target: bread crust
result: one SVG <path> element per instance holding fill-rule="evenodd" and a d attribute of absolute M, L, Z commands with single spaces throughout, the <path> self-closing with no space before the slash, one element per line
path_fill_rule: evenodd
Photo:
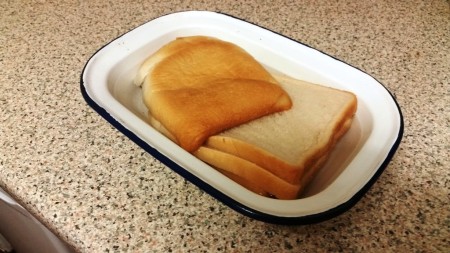
<path fill-rule="evenodd" d="M 208 37 L 197 36 L 193 38 L 180 38 L 170 43 L 149 58 L 141 68 L 148 71 L 143 83 L 143 99 L 152 116 L 164 125 L 173 135 L 177 143 L 187 151 L 192 152 L 199 148 L 209 136 L 216 134 L 222 131 L 272 113 L 290 109 L 292 103 L 287 93 L 279 86 L 274 78 L 254 58 L 239 47 L 230 43 Z M 143 77 L 137 77 L 138 81 Z"/>
<path fill-rule="evenodd" d="M 285 200 L 291 200 L 299 198 L 304 190 L 327 161 L 329 156 L 337 142 L 348 130 L 351 127 L 352 119 L 348 117 L 343 124 L 340 124 L 335 134 L 330 142 L 328 149 L 314 157 L 309 163 L 309 166 L 300 174 L 300 178 L 294 183 L 278 176 L 276 171 L 270 170 L 271 166 L 266 167 L 260 166 L 260 163 L 254 163 L 250 160 L 219 150 L 210 147 L 204 146 L 194 153 L 196 157 L 216 168 L 222 173 L 247 189 L 263 196 L 272 197 Z M 266 158 L 263 156 L 259 156 L 262 160 Z"/>
<path fill-rule="evenodd" d="M 280 199 L 297 199 L 301 185 L 297 185 L 291 184 L 285 181 L 266 170 L 257 165 L 239 157 L 213 149 L 211 149 L 203 146 L 194 152 L 194 155 L 201 160 L 221 170 L 231 174 L 232 177 L 236 175 L 235 179 L 239 180 L 242 185 L 248 189 L 265 196 L 269 196 L 272 195 Z"/>
<path fill-rule="evenodd" d="M 320 153 L 311 160 L 307 169 L 298 174 L 299 178 L 295 183 L 278 176 L 279 171 L 274 171 L 272 162 L 277 163 L 283 160 L 276 159 L 267 161 L 267 166 L 261 166 L 258 160 L 256 164 L 250 159 L 245 159 L 229 152 L 225 152 L 206 145 L 203 146 L 193 153 L 196 157 L 212 166 L 223 174 L 249 190 L 263 196 L 287 200 L 291 200 L 299 198 L 304 190 L 326 162 L 335 145 L 342 136 L 348 131 L 352 124 L 352 117 L 348 117 L 343 123 L 337 126 L 336 134 L 334 135 L 328 148 L 325 152 Z M 174 140 L 173 135 L 158 121 L 149 115 L 150 122 L 153 127 L 170 139 Z M 257 156 L 262 159 L 268 159 L 264 156 Z M 228 148 L 233 145 L 227 145 Z M 271 156 L 270 152 L 266 154 Z"/>
<path fill-rule="evenodd" d="M 277 176 L 290 183 L 298 183 L 303 173 L 304 168 L 290 164 L 268 152 L 265 150 L 241 140 L 225 136 L 217 135 L 213 135 L 207 139 L 204 146 L 240 157 L 258 165 L 259 166 L 266 169 Z"/>
<path fill-rule="evenodd" d="M 357 101 L 355 96 L 351 93 L 326 87 L 320 87 L 337 95 L 343 95 L 348 96 L 347 100 L 336 111 L 337 113 L 330 119 L 325 132 L 320 133 L 325 141 L 311 143 L 306 152 L 299 154 L 294 162 L 289 162 L 281 157 L 279 157 L 255 144 L 247 142 L 243 139 L 220 134 L 209 137 L 205 144 L 205 146 L 231 154 L 242 158 L 254 163 L 267 170 L 286 181 L 293 184 L 299 184 L 304 176 L 303 175 L 308 172 L 309 168 L 314 167 L 317 160 L 319 160 L 333 148 L 337 140 L 349 129 L 354 115 L 357 109 Z M 289 77 L 283 76 L 274 76 L 284 85 L 303 85 L 303 81 L 295 80 Z M 304 110 L 308 110 L 308 105 L 300 104 Z M 283 115 L 288 113 L 281 112 L 281 117 L 290 117 Z M 295 124 L 299 122 L 293 121 L 289 123 Z M 294 107 L 298 101 L 294 100 Z M 299 131 L 297 134 L 306 134 Z M 297 145 L 305 145 L 302 143 L 297 143 Z M 279 144 L 273 143 L 274 147 Z M 305 88 L 311 85 L 309 83 Z M 267 123 L 261 123 L 262 126 Z M 305 133 L 309 135 L 314 133 Z"/>
<path fill-rule="evenodd" d="M 187 38 L 180 38 L 166 45 L 146 60 L 136 78 L 136 83 L 142 83 L 144 103 L 149 110 L 150 124 L 183 148 L 248 189 L 264 196 L 269 196 L 281 199 L 296 199 L 311 181 L 326 161 L 338 141 L 350 128 L 357 106 L 356 96 L 352 93 L 307 83 L 284 76 L 272 75 L 252 57 L 235 45 L 208 37 L 195 36 Z M 309 125 L 295 129 L 283 138 L 268 130 L 270 136 L 275 137 L 270 144 L 259 136 L 258 127 L 270 126 L 274 129 L 283 129 L 283 124 L 303 124 Z M 288 159 L 277 151 L 278 143 L 272 143 L 282 139 L 290 143 L 285 145 L 295 150 L 295 145 L 305 145 L 293 159 Z M 314 96 L 324 94 L 317 91 L 327 91 L 331 100 L 339 95 L 343 101 L 336 104 L 332 112 L 327 109 L 328 99 L 317 104 Z M 251 132 L 258 138 L 247 141 L 245 134 L 243 139 L 228 133 L 256 123 L 256 128 L 247 128 L 243 133 Z M 307 136 L 303 144 L 291 137 L 295 135 Z M 321 120 L 324 124 L 319 132 L 314 129 Z M 300 90 L 283 90 L 297 84 Z M 310 125 L 311 116 L 319 119 Z M 308 107 L 312 104 L 318 106 Z"/>

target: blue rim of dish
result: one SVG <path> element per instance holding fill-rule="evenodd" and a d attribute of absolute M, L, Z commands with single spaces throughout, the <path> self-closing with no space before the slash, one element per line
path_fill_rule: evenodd
<path fill-rule="evenodd" d="M 338 216 L 352 208 L 365 194 L 369 190 L 386 168 L 396 152 L 403 136 L 404 127 L 403 116 L 399 105 L 392 93 L 380 82 L 374 78 L 388 93 L 391 97 L 397 108 L 400 122 L 397 138 L 392 146 L 383 162 L 369 181 L 356 193 L 347 201 L 337 206 L 320 213 L 296 217 L 287 217 L 268 214 L 248 207 L 228 196 L 192 174 L 152 147 L 129 130 L 116 120 L 103 108 L 94 101 L 87 93 L 83 77 L 87 66 L 91 59 L 101 50 L 119 38 L 132 31 L 128 31 L 98 49 L 88 60 L 83 68 L 80 79 L 80 88 L 82 95 L 89 106 L 113 126 L 155 158 L 193 184 L 234 210 L 253 219 L 273 224 L 288 225 L 304 225 L 322 222 Z M 301 42 L 297 41 L 271 30 L 225 13 L 215 12 L 236 19 L 246 22 L 270 31 L 304 46 L 314 49 L 332 58 L 364 73 L 369 76 L 371 76 L 362 70 Z M 170 15 L 176 13 L 170 13 L 162 16 Z M 152 21 L 150 20 L 143 24 Z"/>

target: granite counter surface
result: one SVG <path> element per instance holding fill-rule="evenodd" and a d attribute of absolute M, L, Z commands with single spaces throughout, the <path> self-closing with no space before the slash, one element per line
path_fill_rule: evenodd
<path fill-rule="evenodd" d="M 228 1 L 36 1 L 0 1 L 0 186 L 7 191 L 56 234 L 80 252 L 181 252 L 328 252 L 450 252 L 450 246 L 450 39 L 450 3 L 444 0 L 378 1 Z M 356 206 L 338 217 L 315 225 L 299 226 L 279 226 L 253 220 L 235 212 L 185 180 L 148 154 L 109 124 L 88 106 L 81 95 L 79 85 L 81 71 L 88 58 L 102 46 L 118 36 L 158 16 L 182 10 L 209 10 L 228 14 L 259 25 L 314 47 L 369 73 L 386 86 L 396 98 L 403 112 L 405 127 L 403 140 L 395 156 L 380 178 Z"/>

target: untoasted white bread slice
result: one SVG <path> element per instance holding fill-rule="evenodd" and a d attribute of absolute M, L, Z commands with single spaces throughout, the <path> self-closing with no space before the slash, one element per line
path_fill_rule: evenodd
<path fill-rule="evenodd" d="M 296 199 L 302 186 L 289 183 L 257 165 L 242 158 L 217 150 L 202 146 L 194 152 L 194 155 L 201 160 L 211 165 L 216 168 L 224 174 L 248 189 L 264 196 L 272 196 L 281 199 Z"/>
<path fill-rule="evenodd" d="M 302 191 L 312 179 L 325 162 L 336 143 L 350 128 L 356 108 L 356 97 L 351 93 L 297 80 L 283 76 L 275 76 L 283 87 L 293 99 L 293 106 L 291 110 L 266 116 L 216 135 L 210 137 L 206 143 L 193 154 L 200 159 L 216 168 L 224 174 L 248 189 L 265 196 L 270 196 L 281 199 L 294 199 L 299 197 Z M 159 122 L 149 115 L 151 125 L 168 137 L 174 140 L 173 135 Z"/>
<path fill-rule="evenodd" d="M 178 39 L 166 45 L 145 61 L 136 77 L 136 83 L 142 83 L 144 102 L 148 108 L 152 125 L 185 149 L 218 169 L 244 186 L 263 195 L 284 199 L 296 198 L 326 160 L 336 142 L 350 127 L 356 108 L 356 97 L 351 93 L 304 82 L 283 76 L 277 76 L 275 80 L 260 64 L 243 50 L 235 45 L 209 37 L 195 36 Z"/>
<path fill-rule="evenodd" d="M 329 153 L 331 149 L 320 157 L 314 160 L 311 165 L 302 175 L 298 183 L 294 184 L 288 182 L 274 174 L 269 170 L 247 160 L 229 153 L 214 149 L 206 146 L 202 146 L 193 153 L 196 157 L 212 166 L 228 177 L 249 190 L 264 196 L 287 200 L 298 198 L 309 183 L 327 160 Z M 172 140 L 174 140 L 173 135 L 169 132 L 157 121 L 149 115 L 151 125 L 156 129 Z M 337 133 L 334 137 L 334 143 L 346 132 L 351 125 L 351 119 L 348 120 Z"/>
<path fill-rule="evenodd" d="M 142 81 L 143 95 L 144 102 L 153 117 L 161 123 L 174 137 L 177 143 L 187 151 L 192 152 L 199 148 L 209 136 L 216 134 L 222 131 L 272 113 L 289 109 L 292 104 L 288 95 L 277 83 L 275 79 L 250 55 L 241 48 L 233 44 L 210 37 L 196 36 L 192 37 L 179 38 L 169 43 L 147 59 L 141 67 L 136 78 L 137 83 Z"/>
<path fill-rule="evenodd" d="M 293 103 L 292 109 L 279 113 L 272 114 L 228 130 L 209 138 L 204 146 L 240 157 L 256 164 L 292 184 L 301 184 L 302 176 L 331 150 L 337 141 L 349 128 L 357 108 L 357 100 L 353 93 L 309 83 L 284 76 L 275 76 L 280 84 L 288 93 L 292 99 Z"/>
<path fill-rule="evenodd" d="M 327 160 L 330 153 L 338 140 L 347 132 L 351 125 L 352 119 L 348 118 L 334 136 L 328 149 L 319 156 L 311 160 L 308 167 L 300 172 L 298 181 L 293 184 L 291 179 L 287 181 L 276 175 L 280 172 L 273 169 L 269 164 L 264 164 L 270 167 L 263 168 L 259 165 L 260 163 L 256 164 L 250 161 L 229 153 L 211 148 L 207 146 L 202 146 L 198 151 L 194 152 L 195 156 L 205 162 L 213 166 L 225 175 L 249 190 L 264 196 L 287 200 L 300 198 L 303 191 L 322 167 Z M 261 159 L 267 159 L 262 154 Z"/>

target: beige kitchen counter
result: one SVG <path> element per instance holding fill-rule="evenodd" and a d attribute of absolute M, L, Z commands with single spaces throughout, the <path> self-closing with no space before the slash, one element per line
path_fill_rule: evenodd
<path fill-rule="evenodd" d="M 450 32 L 450 2 L 442 0 L 380 1 L 359 0 L 349 1 L 128 1 L 0 1 L 0 185 L 57 235 L 80 252 L 282 252 L 450 252 L 450 247 Z M 399 148 L 388 167 L 366 195 L 352 209 L 337 217 L 318 224 L 302 226 L 280 226 L 253 220 L 234 211 L 187 181 L 154 158 L 114 128 L 87 105 L 80 92 L 80 75 L 87 60 L 101 47 L 118 36 L 158 16 L 182 10 L 209 10 L 228 14 L 261 26 L 309 45 L 363 70 L 385 85 L 396 98 L 404 116 L 404 136 Z"/>

